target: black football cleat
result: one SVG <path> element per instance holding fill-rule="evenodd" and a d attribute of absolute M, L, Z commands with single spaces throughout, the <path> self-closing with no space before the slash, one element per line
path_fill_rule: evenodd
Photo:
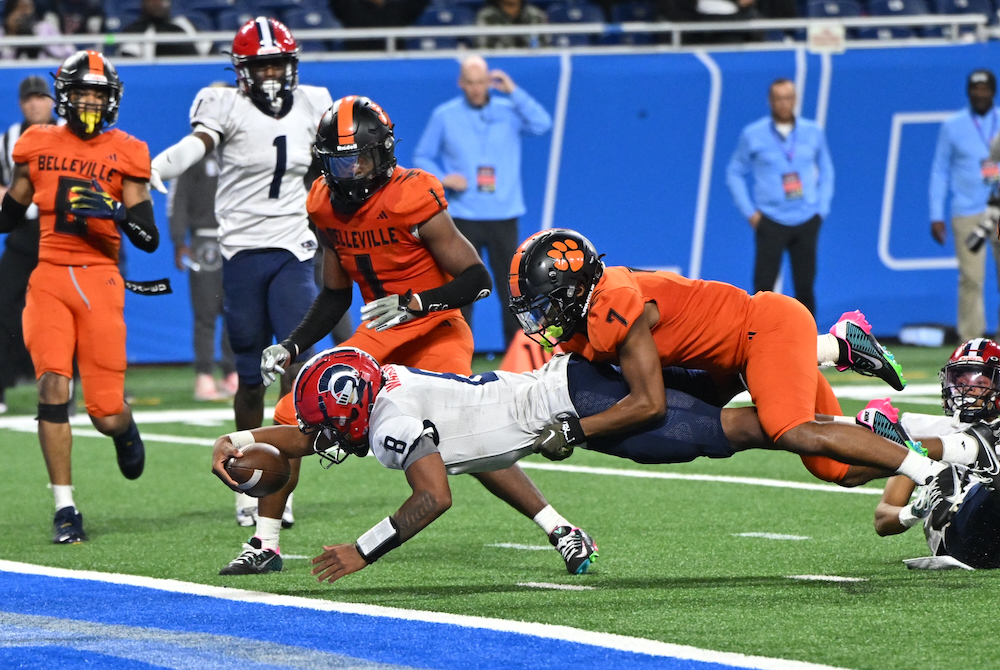
<path fill-rule="evenodd" d="M 284 566 L 280 554 L 271 549 L 262 549 L 260 538 L 252 537 L 248 542 L 243 544 L 243 552 L 227 566 L 220 570 L 219 575 L 227 576 L 231 575 L 264 574 L 271 572 L 280 572 Z"/>
<path fill-rule="evenodd" d="M 82 516 L 73 506 L 67 506 L 57 511 L 54 518 L 53 525 L 53 543 L 58 544 L 75 544 L 83 542 L 88 539 L 84 530 Z"/>
<path fill-rule="evenodd" d="M 568 572 L 575 575 L 586 573 L 592 563 L 598 556 L 598 548 L 595 542 L 586 532 L 579 528 L 572 528 L 568 526 L 563 526 L 555 529 L 549 536 L 550 543 L 559 551 L 563 558 Z"/>
<path fill-rule="evenodd" d="M 125 433 L 113 438 L 117 456 L 118 465 L 123 475 L 130 480 L 134 480 L 140 477 L 144 469 L 145 456 L 144 445 L 134 419 Z"/>

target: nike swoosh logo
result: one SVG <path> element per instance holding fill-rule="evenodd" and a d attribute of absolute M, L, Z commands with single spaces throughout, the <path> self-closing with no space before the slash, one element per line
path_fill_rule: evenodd
<path fill-rule="evenodd" d="M 881 370 L 884 366 L 880 359 L 869 355 L 859 351 L 855 351 L 856 355 L 860 358 L 864 359 L 871 365 L 873 370 Z"/>

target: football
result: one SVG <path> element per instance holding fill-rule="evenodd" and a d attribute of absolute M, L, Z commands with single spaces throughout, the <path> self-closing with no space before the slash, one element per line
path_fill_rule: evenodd
<path fill-rule="evenodd" d="M 255 443 L 241 449 L 244 455 L 239 458 L 231 457 L 226 464 L 226 471 L 239 485 L 239 489 L 244 493 L 253 497 L 262 497 L 280 490 L 290 480 L 291 468 L 289 460 L 274 446 L 263 443 Z"/>

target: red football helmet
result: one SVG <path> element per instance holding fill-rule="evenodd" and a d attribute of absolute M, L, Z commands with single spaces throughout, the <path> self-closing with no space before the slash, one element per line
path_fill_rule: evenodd
<path fill-rule="evenodd" d="M 960 420 L 967 423 L 983 420 L 991 420 L 1000 416 L 1000 345 L 991 340 L 983 338 L 975 338 L 964 343 L 957 348 L 939 374 L 942 387 L 943 408 L 948 415 L 958 414 Z"/>
<path fill-rule="evenodd" d="M 288 101 L 298 82 L 297 72 L 299 47 L 287 26 L 272 18 L 260 16 L 243 25 L 237 33 L 233 41 L 231 57 L 237 76 L 238 88 L 246 95 L 264 112 L 279 117 L 287 110 Z M 282 74 L 275 76 L 264 69 L 269 65 L 275 65 Z"/>
<path fill-rule="evenodd" d="M 317 433 L 313 449 L 331 464 L 341 462 L 350 454 L 362 456 L 368 452 L 368 436 L 370 416 L 375 399 L 382 386 L 381 368 L 372 356 L 359 349 L 344 346 L 319 353 L 303 365 L 294 383 L 293 397 L 299 428 L 305 434 Z"/>

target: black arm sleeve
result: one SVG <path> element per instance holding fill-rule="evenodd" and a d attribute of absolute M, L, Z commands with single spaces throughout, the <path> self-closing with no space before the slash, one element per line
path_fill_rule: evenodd
<path fill-rule="evenodd" d="M 437 288 L 422 292 L 418 295 L 424 311 L 431 312 L 463 307 L 486 297 L 491 293 L 493 285 L 489 273 L 481 263 L 472 265 L 452 280 Z"/>
<path fill-rule="evenodd" d="M 124 233 L 135 247 L 150 254 L 157 249 L 159 242 L 159 233 L 155 223 L 152 202 L 148 200 L 140 202 L 126 210 L 126 219 L 119 226 Z"/>
<path fill-rule="evenodd" d="M 332 289 L 324 287 L 314 301 L 308 312 L 300 323 L 282 344 L 295 356 L 307 349 L 331 332 L 351 305 L 353 292 L 352 288 L 338 289 Z M 291 349 L 288 345 L 294 345 L 295 349 Z"/>
<path fill-rule="evenodd" d="M 0 207 L 0 233 L 9 233 L 24 222 L 26 213 L 28 206 L 19 204 L 9 193 L 5 194 Z"/>

